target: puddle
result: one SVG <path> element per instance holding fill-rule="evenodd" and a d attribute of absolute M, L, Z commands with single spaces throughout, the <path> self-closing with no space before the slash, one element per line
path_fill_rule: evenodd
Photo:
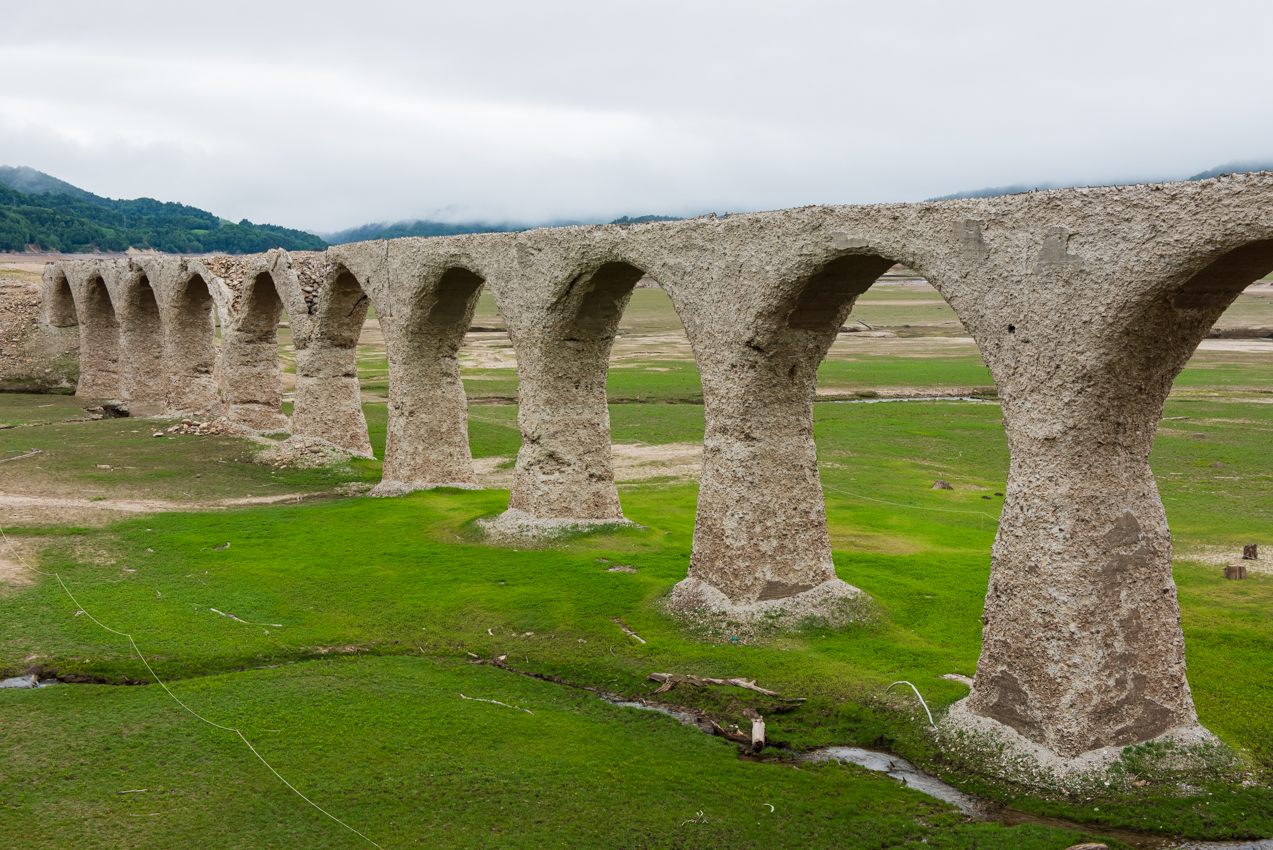
<path fill-rule="evenodd" d="M 678 711 L 673 709 L 656 706 L 634 701 L 627 701 L 601 696 L 602 700 L 612 705 L 619 707 L 633 708 L 643 710 L 652 711 L 663 714 L 672 718 L 684 725 L 694 726 L 710 733 L 710 727 L 704 730 L 704 725 L 697 716 L 691 713 Z"/>
<path fill-rule="evenodd" d="M 48 687 L 58 684 L 57 679 L 51 678 L 40 680 L 33 674 L 27 674 L 27 675 L 0 680 L 0 689 L 30 689 Z"/>
<path fill-rule="evenodd" d="M 1142 850 L 1273 850 L 1273 838 L 1256 840 L 1198 841 L 1174 839 L 1127 830 L 1040 816 L 1002 807 L 995 803 L 964 792 L 923 771 L 908 761 L 894 754 L 854 747 L 828 747 L 804 754 L 794 754 L 799 761 L 834 761 L 851 763 L 873 771 L 884 773 L 908 787 L 955 806 L 965 815 L 976 820 L 1000 822 L 1006 825 L 1037 824 L 1119 841 Z M 603 700 L 613 705 L 657 712 L 673 718 L 682 724 L 695 726 L 708 734 L 712 734 L 711 727 L 694 714 L 635 701 L 627 701 L 602 696 Z"/>
<path fill-rule="evenodd" d="M 922 771 L 906 760 L 891 754 L 853 747 L 829 747 L 801 756 L 800 761 L 828 761 L 849 762 L 873 771 L 882 772 L 899 781 L 906 786 L 956 806 L 966 815 L 979 819 L 1000 819 L 994 816 L 996 806 L 971 795 L 965 793 Z"/>

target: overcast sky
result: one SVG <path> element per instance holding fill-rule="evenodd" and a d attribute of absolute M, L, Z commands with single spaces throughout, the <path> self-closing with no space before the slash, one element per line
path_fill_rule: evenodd
<path fill-rule="evenodd" d="M 1273 159 L 1273 59 L 1262 46 L 1273 29 L 1273 3 L 1263 2 L 884 2 L 661 2 L 390 2 L 42 3 L 9 1 L 0 10 L 5 32 L 0 79 L 0 164 L 28 165 L 102 195 L 182 201 L 230 217 L 321 231 L 409 218 L 532 222 L 768 209 L 812 204 L 911 201 L 978 187 L 1033 182 L 1076 183 L 1180 178 L 1231 161 Z"/>

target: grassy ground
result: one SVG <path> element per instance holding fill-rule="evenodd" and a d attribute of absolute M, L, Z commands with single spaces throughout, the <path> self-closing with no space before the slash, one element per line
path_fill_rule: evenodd
<path fill-rule="evenodd" d="M 629 696 L 647 694 L 651 671 L 744 677 L 809 702 L 783 714 L 777 701 L 739 689 L 673 690 L 666 698 L 747 728 L 747 708 L 767 716 L 770 736 L 800 750 L 833 743 L 889 747 L 965 783 L 927 742 L 912 699 L 881 694 L 894 679 L 912 680 L 938 712 L 967 692 L 940 674 L 973 672 L 980 646 L 980 614 L 1008 458 L 1000 411 L 994 402 L 823 403 L 815 405 L 815 429 L 837 571 L 877 599 L 880 617 L 873 625 L 748 640 L 685 633 L 659 612 L 658 600 L 686 573 L 697 486 L 680 479 L 621 486 L 625 513 L 647 528 L 570 539 L 554 550 L 517 551 L 483 545 L 471 522 L 506 505 L 503 491 L 434 491 L 392 500 L 338 499 L 307 505 L 150 514 L 94 531 L 38 520 L 9 531 L 44 570 L 57 570 L 82 607 L 113 628 L 128 632 L 178 697 L 212 721 L 239 728 L 289 781 L 382 846 L 808 846 L 1069 847 L 1081 835 L 1048 827 L 966 823 L 949 807 L 857 768 L 739 761 L 735 746 L 659 716 L 610 706 L 589 693 L 467 662 L 499 655 L 520 669 Z M 68 685 L 34 691 L 0 691 L 0 843 L 55 847 L 360 846 L 361 840 L 296 798 L 230 733 L 201 724 L 155 686 Z M 1224 582 L 1219 570 L 1249 541 L 1269 546 L 1272 412 L 1266 363 L 1249 352 L 1207 351 L 1196 356 L 1168 407 L 1151 459 L 1173 530 L 1191 684 L 1202 722 L 1264 769 L 1273 769 L 1272 577 Z M 0 491 L 171 495 L 197 485 L 204 498 L 259 489 L 309 493 L 378 477 L 377 462 L 309 472 L 258 467 L 247 444 L 228 438 L 155 439 L 125 419 L 0 430 L 0 449 L 45 448 L 39 473 L 20 471 L 29 459 L 0 466 Z M 96 627 L 49 578 L 0 590 L 0 664 L 8 674 L 36 667 L 81 680 L 151 681 L 127 640 Z M 1208 788 L 1181 799 L 1178 788 L 1149 786 L 1092 802 L 1000 797 L 1018 809 L 1110 826 L 1210 837 L 1273 834 L 1273 798 L 1266 789 Z M 940 357 L 851 349 L 822 368 L 845 386 L 973 386 L 989 382 L 974 349 Z M 628 402 L 611 406 L 613 441 L 661 446 L 702 440 L 701 405 Z M 697 382 L 691 363 L 634 348 L 610 385 L 645 401 L 688 401 Z M 520 444 L 514 405 L 472 405 L 469 436 L 475 458 L 512 458 Z M 81 400 L 0 395 L 0 419 L 16 424 L 73 417 Z M 653 291 L 635 313 L 653 331 L 670 324 Z M 385 406 L 365 405 L 375 454 L 383 456 Z M 684 362 L 686 374 L 649 370 Z M 530 710 L 464 700 L 461 693 Z M 616 618 L 648 642 L 627 639 Z M 939 476 L 957 489 L 929 490 Z"/>

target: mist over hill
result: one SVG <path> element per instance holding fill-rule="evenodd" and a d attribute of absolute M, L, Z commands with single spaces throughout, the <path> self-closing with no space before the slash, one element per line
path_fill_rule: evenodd
<path fill-rule="evenodd" d="M 256 253 L 275 248 L 294 250 L 322 250 L 327 244 L 320 237 L 299 230 L 253 223 L 245 219 L 235 224 L 206 211 L 189 206 L 146 198 L 119 200 L 101 197 L 32 168 L 1 166 L 0 171 L 0 251 L 121 252 L 133 249 L 180 253 Z"/>
<path fill-rule="evenodd" d="M 555 221 L 550 223 L 530 224 L 480 222 L 455 223 L 432 220 L 409 220 L 395 223 L 372 223 L 333 233 L 319 234 L 329 243 L 336 244 L 405 237 L 426 237 L 481 233 L 515 232 L 541 227 L 607 223 L 594 221 Z M 607 222 L 611 224 L 631 224 L 655 221 L 676 221 L 679 217 L 656 215 L 644 215 L 637 217 L 626 216 Z"/>
<path fill-rule="evenodd" d="M 1145 181 L 1127 180 L 1105 181 L 1082 184 L 1088 186 L 1126 185 L 1141 182 L 1197 181 L 1219 176 L 1223 174 L 1273 171 L 1273 160 L 1267 161 L 1237 162 L 1222 165 L 1186 178 L 1167 178 L 1163 181 Z M 991 197 L 1023 193 L 1031 191 L 1073 187 L 1081 184 L 1075 183 L 1039 183 L 1037 184 L 1015 184 L 1007 186 L 985 188 L 960 192 L 926 199 L 930 201 Z"/>

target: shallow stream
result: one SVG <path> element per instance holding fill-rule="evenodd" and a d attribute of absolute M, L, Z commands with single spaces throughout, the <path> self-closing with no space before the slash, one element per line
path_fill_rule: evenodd
<path fill-rule="evenodd" d="M 795 754 L 798 761 L 834 761 L 854 764 L 870 770 L 884 773 L 908 787 L 955 806 L 968 817 L 978 820 L 1000 822 L 1006 825 L 1035 824 L 1074 831 L 1118 841 L 1143 850 L 1273 850 L 1273 838 L 1254 840 L 1194 841 L 1169 838 L 1135 831 L 1036 815 L 1000 806 L 996 803 L 961 791 L 938 778 L 926 773 L 905 759 L 890 753 L 855 747 L 827 747 L 809 753 Z M 694 714 L 665 707 L 602 697 L 604 701 L 616 706 L 655 711 L 674 718 L 683 724 L 694 726 L 711 735 L 711 727 Z"/>

